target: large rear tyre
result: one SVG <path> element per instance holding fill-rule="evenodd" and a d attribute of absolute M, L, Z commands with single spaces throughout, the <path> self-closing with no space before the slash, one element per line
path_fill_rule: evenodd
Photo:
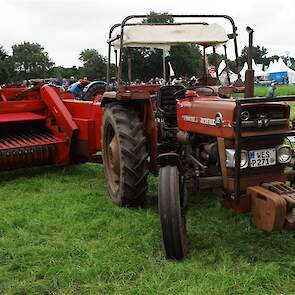
<path fill-rule="evenodd" d="M 159 209 L 163 241 L 167 259 L 174 259 L 179 260 L 185 257 L 187 250 L 187 242 L 186 221 L 185 217 L 187 193 L 184 178 L 180 174 L 178 168 L 175 166 L 167 166 L 161 168 L 159 174 L 159 187 L 158 191 L 159 199 Z"/>
<path fill-rule="evenodd" d="M 132 207 L 142 205 L 145 199 L 145 195 L 147 190 L 148 163 L 147 159 L 148 157 L 146 143 L 146 138 L 143 133 L 142 125 L 135 110 L 119 104 L 113 104 L 107 106 L 104 110 L 102 130 L 102 154 L 105 174 L 108 184 L 108 188 L 109 194 L 114 203 L 120 206 L 128 206 Z"/>

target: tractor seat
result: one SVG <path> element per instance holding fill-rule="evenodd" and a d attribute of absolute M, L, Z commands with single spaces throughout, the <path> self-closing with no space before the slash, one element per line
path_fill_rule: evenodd
<path fill-rule="evenodd" d="M 157 96 L 157 105 L 159 110 L 166 116 L 175 116 L 176 114 L 176 101 L 181 99 L 184 98 L 185 94 L 185 87 L 182 85 L 169 85 L 165 86 L 161 86 Z M 174 95 L 174 93 L 179 91 L 178 95 Z"/>

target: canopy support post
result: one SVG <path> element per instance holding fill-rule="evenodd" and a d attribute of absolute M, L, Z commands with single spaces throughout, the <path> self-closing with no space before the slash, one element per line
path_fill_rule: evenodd
<path fill-rule="evenodd" d="M 162 52 L 162 56 L 163 68 L 163 78 L 166 84 L 167 79 L 166 66 L 165 50 L 163 48 Z"/>
<path fill-rule="evenodd" d="M 132 61 L 131 52 L 131 48 L 129 47 L 127 48 L 128 60 L 128 78 L 130 84 L 132 81 Z"/>
<path fill-rule="evenodd" d="M 217 81 L 220 82 L 218 74 L 217 61 L 216 49 L 214 45 L 213 47 L 213 53 L 214 61 L 213 61 L 215 68 L 215 73 Z"/>
<path fill-rule="evenodd" d="M 229 73 L 227 58 L 227 48 L 225 44 L 224 47 L 224 54 L 225 58 L 224 59 L 226 67 L 225 66 L 228 83 L 229 86 L 231 83 Z"/>

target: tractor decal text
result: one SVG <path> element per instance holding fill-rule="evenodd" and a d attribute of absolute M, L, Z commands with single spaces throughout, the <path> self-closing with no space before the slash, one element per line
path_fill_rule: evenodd
<path fill-rule="evenodd" d="M 214 119 L 212 118 L 200 117 L 188 115 L 182 115 L 182 117 L 183 121 L 187 122 L 198 123 L 200 124 L 214 126 L 226 128 L 231 128 L 232 126 L 231 121 L 227 120 L 223 120 L 220 116 Z"/>
<path fill-rule="evenodd" d="M 184 115 L 182 117 L 183 120 L 189 122 L 193 122 L 198 123 L 198 118 L 194 116 Z"/>
<path fill-rule="evenodd" d="M 202 124 L 214 126 L 216 125 L 215 119 L 209 118 L 205 118 L 201 117 L 200 119 L 200 123 Z"/>

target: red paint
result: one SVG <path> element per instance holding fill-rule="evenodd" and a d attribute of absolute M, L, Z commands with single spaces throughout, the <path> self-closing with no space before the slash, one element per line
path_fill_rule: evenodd
<path fill-rule="evenodd" d="M 75 100 L 72 94 L 68 93 L 60 93 L 59 89 L 45 85 L 40 85 L 29 89 L 25 88 L 5 88 L 0 90 L 1 99 L 0 104 L 0 170 L 4 170 L 41 165 L 67 165 L 73 162 L 80 161 L 87 161 L 93 159 L 93 154 L 101 149 L 101 129 L 103 109 L 100 106 L 100 102 L 94 102 Z"/>
<path fill-rule="evenodd" d="M 217 137 L 230 138 L 234 138 L 235 135 L 232 126 L 234 119 L 235 100 L 229 99 L 222 99 L 216 96 L 202 97 L 195 96 L 197 97 L 188 98 L 184 99 L 177 103 L 177 113 L 178 123 L 179 129 L 186 131 L 202 134 L 209 136 Z M 217 113 L 221 113 L 223 118 L 222 126 L 220 127 L 202 123 L 202 119 L 210 119 L 214 120 Z M 185 120 L 186 117 L 190 117 L 194 122 Z"/>

